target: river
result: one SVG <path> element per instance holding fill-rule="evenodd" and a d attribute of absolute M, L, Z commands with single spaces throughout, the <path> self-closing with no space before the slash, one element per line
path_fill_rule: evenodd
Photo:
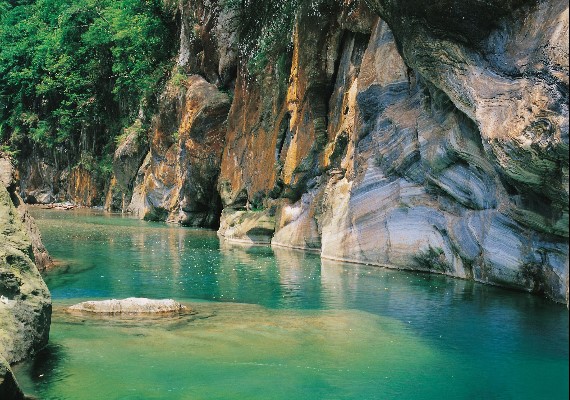
<path fill-rule="evenodd" d="M 53 298 L 54 310 L 49 346 L 37 357 L 14 368 L 19 382 L 26 392 L 45 400 L 180 399 L 502 399 L 568 399 L 569 389 L 569 315 L 566 307 L 536 296 L 441 276 L 320 260 L 318 254 L 264 247 L 246 247 L 221 243 L 214 232 L 153 223 L 91 210 L 56 211 L 32 209 L 46 246 L 61 265 L 45 276 Z M 65 312 L 65 307 L 85 300 L 129 297 L 173 298 L 192 307 L 194 314 L 162 318 L 121 319 L 76 317 Z"/>

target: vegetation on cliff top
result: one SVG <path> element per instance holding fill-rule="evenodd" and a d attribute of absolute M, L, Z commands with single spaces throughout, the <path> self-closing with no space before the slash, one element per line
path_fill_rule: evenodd
<path fill-rule="evenodd" d="M 3 149 L 26 154 L 33 150 L 65 163 L 76 163 L 85 152 L 97 158 L 111 150 L 116 135 L 134 119 L 142 101 L 150 99 L 157 90 L 157 86 L 168 70 L 173 51 L 175 28 L 171 15 L 160 0 L 0 0 L 0 144 Z"/>
<path fill-rule="evenodd" d="M 277 1 L 257 0 L 221 0 L 222 7 L 232 11 L 235 15 L 233 28 L 237 35 L 240 56 L 243 60 L 247 60 L 246 65 L 249 73 L 254 75 L 260 72 L 269 64 L 277 64 L 282 56 L 292 49 L 293 41 L 293 31 L 295 18 L 298 12 L 302 12 L 318 18 L 330 11 L 334 5 L 339 3 L 338 0 L 281 0 Z"/>

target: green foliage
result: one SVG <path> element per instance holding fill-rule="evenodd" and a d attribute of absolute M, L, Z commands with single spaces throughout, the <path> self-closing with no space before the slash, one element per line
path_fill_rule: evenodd
<path fill-rule="evenodd" d="M 126 141 L 129 136 L 134 135 L 137 143 L 142 143 L 146 140 L 146 136 L 147 128 L 140 119 L 136 119 L 132 125 L 128 127 L 123 129 L 121 134 L 115 137 L 115 143 L 117 147 Z"/>
<path fill-rule="evenodd" d="M 0 144 L 11 149 L 24 149 L 32 147 L 51 154 L 53 150 L 78 154 L 89 150 L 99 158 L 108 151 L 118 133 L 134 119 L 141 100 L 149 97 L 155 92 L 160 81 L 166 75 L 174 44 L 172 24 L 161 0 L 68 0 L 0 1 Z"/>
<path fill-rule="evenodd" d="M 237 33 L 239 45 L 239 52 L 242 58 L 248 61 L 247 66 L 250 73 L 255 73 L 264 68 L 271 59 L 291 46 L 291 38 L 295 13 L 299 0 L 268 1 L 260 0 L 226 0 L 222 2 L 222 6 L 233 11 L 235 18 L 233 22 L 234 28 Z"/>
<path fill-rule="evenodd" d="M 80 156 L 79 160 L 75 166 L 83 169 L 89 172 L 96 177 L 106 179 L 104 180 L 110 179 L 113 171 L 112 156 L 111 154 L 106 154 L 97 159 L 91 153 L 87 152 L 83 152 Z"/>
<path fill-rule="evenodd" d="M 263 70 L 268 64 L 277 64 L 281 56 L 292 48 L 293 29 L 296 16 L 300 12 L 319 18 L 328 11 L 331 5 L 340 1 L 336 0 L 280 0 L 276 1 L 258 0 L 222 0 L 221 6 L 233 12 L 235 16 L 233 23 L 238 39 L 239 53 L 242 59 L 247 61 L 247 69 L 250 74 L 256 74 Z"/>
<path fill-rule="evenodd" d="M 110 179 L 113 173 L 113 160 L 110 154 L 106 154 L 106 155 L 102 157 L 99 161 L 97 165 L 97 169 L 98 175 L 106 180 Z"/>
<path fill-rule="evenodd" d="M 174 86 L 178 88 L 180 88 L 187 85 L 188 76 L 182 72 L 178 70 L 176 70 L 172 75 L 170 79 L 170 83 Z"/>

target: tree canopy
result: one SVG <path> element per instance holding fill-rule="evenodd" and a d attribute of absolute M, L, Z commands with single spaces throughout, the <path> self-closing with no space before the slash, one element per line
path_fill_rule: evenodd
<path fill-rule="evenodd" d="M 175 28 L 171 14 L 159 0 L 0 0 L 0 145 L 7 151 L 29 151 L 34 148 L 60 155 L 67 152 L 77 155 L 87 151 L 96 157 L 105 152 L 123 127 L 130 123 L 137 113 L 141 102 L 157 91 L 157 85 L 166 74 L 173 54 Z"/>

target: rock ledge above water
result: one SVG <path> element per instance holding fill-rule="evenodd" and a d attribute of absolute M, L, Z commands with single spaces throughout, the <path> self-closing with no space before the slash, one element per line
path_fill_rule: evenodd
<path fill-rule="evenodd" d="M 159 300 L 143 298 L 129 298 L 118 300 L 115 299 L 99 301 L 88 301 L 77 304 L 68 308 L 69 312 L 85 312 L 101 314 L 156 314 L 189 311 L 187 307 L 171 299 L 165 299 Z"/>

